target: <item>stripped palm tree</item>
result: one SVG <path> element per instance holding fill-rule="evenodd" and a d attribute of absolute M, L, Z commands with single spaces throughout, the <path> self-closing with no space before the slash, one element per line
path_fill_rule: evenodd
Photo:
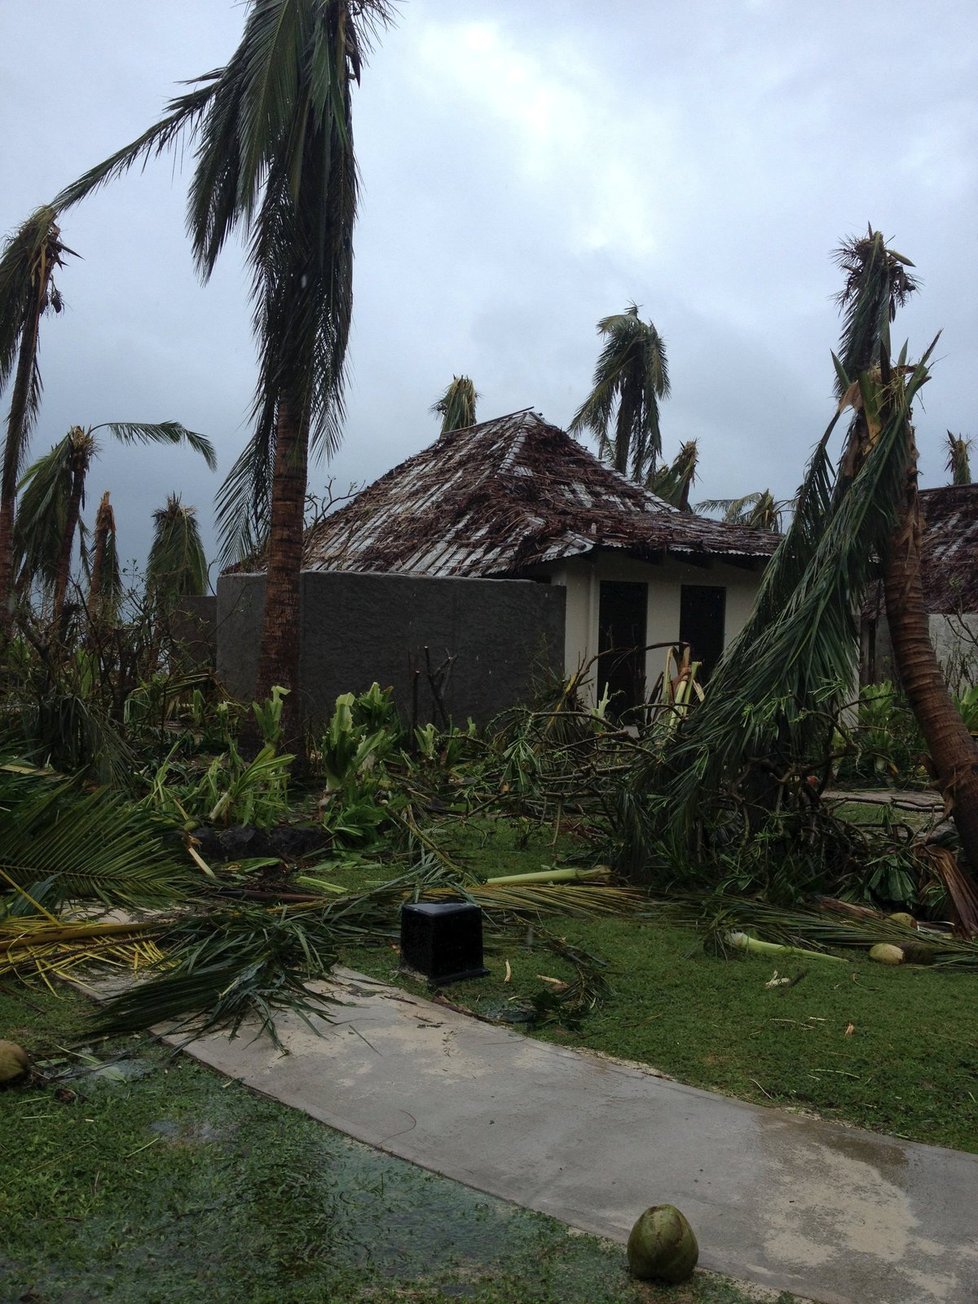
<path fill-rule="evenodd" d="M 640 782 L 657 786 L 670 829 L 688 839 L 724 804 L 766 804 L 799 789 L 807 768 L 827 752 L 835 712 L 849 698 L 858 649 L 857 612 L 867 585 L 883 563 L 888 616 L 901 680 L 927 742 L 939 783 L 955 820 L 972 874 L 978 866 L 978 750 L 949 698 L 929 639 L 920 583 L 920 528 L 911 404 L 928 378 L 933 343 L 917 364 L 908 363 L 905 348 L 895 366 L 891 361 L 889 327 L 897 308 L 915 288 L 908 260 L 888 249 L 881 235 L 871 230 L 865 238 L 845 242 L 838 257 L 847 279 L 839 300 L 845 314 L 840 354 L 836 360 L 839 407 L 813 455 L 791 524 L 766 572 L 750 619 L 721 659 L 703 705 L 685 720 L 662 767 L 645 768 Z M 838 471 L 833 473 L 827 445 L 843 412 L 854 410 Z"/>
<path fill-rule="evenodd" d="M 440 437 L 453 431 L 471 426 L 476 423 L 476 405 L 479 396 L 475 389 L 473 381 L 467 375 L 453 377 L 442 396 L 431 406 L 432 413 L 442 417 Z"/>
<path fill-rule="evenodd" d="M 966 486 L 972 484 L 972 477 L 970 465 L 970 451 L 974 440 L 960 435 L 955 435 L 948 429 L 947 434 L 948 454 L 946 468 L 951 474 L 953 486 Z"/>
<path fill-rule="evenodd" d="M 0 262 L 0 391 L 13 376 L 0 483 L 0 629 L 9 624 L 13 600 L 13 539 L 17 486 L 40 402 L 41 382 L 38 360 L 40 322 L 46 310 L 61 311 L 62 300 L 53 280 L 54 272 L 63 265 L 64 255 L 72 253 L 61 241 L 54 208 L 40 207 L 6 242 Z"/>
<path fill-rule="evenodd" d="M 343 369 L 352 312 L 352 237 L 356 211 L 357 175 L 353 148 L 351 83 L 358 80 L 372 31 L 391 20 L 388 0 L 250 0 L 242 40 L 227 65 L 196 79 L 190 92 L 171 101 L 165 116 L 140 137 L 83 176 L 54 201 L 59 211 L 149 156 L 161 154 L 189 136 L 194 141 L 196 163 L 189 197 L 188 224 L 198 271 L 209 279 L 226 239 L 238 228 L 249 237 L 254 329 L 259 343 L 259 370 L 253 406 L 254 434 L 225 481 L 218 500 L 224 565 L 234 561 L 248 546 L 249 527 L 261 538 L 267 520 L 266 588 L 256 693 L 262 700 L 274 684 L 297 689 L 299 662 L 299 584 L 308 453 L 336 448 L 343 414 Z"/>
<path fill-rule="evenodd" d="M 208 567 L 194 508 L 184 506 L 178 495 L 170 494 L 165 507 L 154 512 L 154 533 L 147 564 L 146 582 L 147 598 L 156 606 L 171 606 L 179 597 L 203 595 L 208 588 Z"/>
<path fill-rule="evenodd" d="M 217 465 L 211 441 L 175 422 L 155 423 L 104 423 L 91 427 L 73 426 L 62 440 L 29 468 L 22 482 L 22 494 L 15 532 L 16 547 L 20 568 L 18 582 L 21 586 L 37 583 L 51 596 L 52 620 L 57 626 L 63 617 L 75 543 L 84 502 L 87 473 L 100 448 L 94 434 L 104 428 L 123 443 L 185 443 L 203 456 L 211 470 Z"/>
<path fill-rule="evenodd" d="M 671 464 L 651 469 L 646 479 L 646 487 L 672 505 L 684 511 L 691 511 L 689 501 L 690 489 L 695 482 L 698 462 L 698 448 L 696 439 L 687 441 L 682 444 L 676 457 Z"/>
<path fill-rule="evenodd" d="M 757 529 L 767 530 L 778 533 L 782 531 L 786 512 L 793 506 L 792 500 L 775 500 L 769 489 L 748 493 L 738 498 L 705 500 L 696 505 L 696 512 L 721 513 L 724 521 Z"/>
<path fill-rule="evenodd" d="M 598 438 L 599 454 L 618 470 L 638 483 L 645 483 L 661 455 L 658 403 L 670 393 L 665 344 L 653 323 L 640 321 L 638 305 L 632 304 L 625 312 L 607 317 L 597 323 L 597 332 L 608 339 L 596 365 L 591 392 L 572 419 L 569 429 L 574 433 L 590 431 Z"/>
<path fill-rule="evenodd" d="M 118 553 L 114 513 L 110 501 L 110 494 L 106 490 L 98 508 L 93 534 L 89 588 L 89 614 L 93 619 L 111 622 L 116 618 L 121 601 L 123 588 L 120 562 Z"/>

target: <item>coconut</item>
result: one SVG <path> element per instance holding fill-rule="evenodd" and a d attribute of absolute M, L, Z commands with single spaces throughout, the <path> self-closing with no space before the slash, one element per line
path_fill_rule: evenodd
<path fill-rule="evenodd" d="M 29 1058 L 26 1051 L 18 1044 L 5 1040 L 0 1040 L 0 1084 L 12 1081 L 26 1073 L 29 1066 Z"/>
<path fill-rule="evenodd" d="M 895 912 L 888 916 L 889 920 L 908 928 L 916 928 L 916 922 L 911 914 L 904 912 Z"/>
<path fill-rule="evenodd" d="M 628 1238 L 627 1255 L 630 1270 L 638 1279 L 678 1283 L 684 1281 L 692 1274 L 698 1259 L 698 1246 L 696 1238 L 686 1218 L 677 1208 L 669 1204 L 649 1207 L 637 1220 Z"/>
<path fill-rule="evenodd" d="M 888 965 L 898 965 L 904 962 L 904 952 L 900 947 L 889 943 L 878 943 L 869 950 L 869 958 L 877 962 Z"/>

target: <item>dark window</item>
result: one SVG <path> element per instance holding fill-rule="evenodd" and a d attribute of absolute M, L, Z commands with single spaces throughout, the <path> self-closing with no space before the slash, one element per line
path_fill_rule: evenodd
<path fill-rule="evenodd" d="M 610 711 L 615 717 L 642 704 L 645 693 L 645 653 L 648 591 L 646 583 L 604 581 L 600 583 L 598 690 L 600 697 L 607 692 L 611 699 Z"/>
<path fill-rule="evenodd" d="M 695 585 L 682 585 L 681 591 L 680 627 L 679 634 L 681 642 L 690 644 L 692 660 L 701 662 L 701 667 L 698 676 L 699 683 L 706 684 L 716 665 L 724 648 L 726 591 L 724 587 Z"/>

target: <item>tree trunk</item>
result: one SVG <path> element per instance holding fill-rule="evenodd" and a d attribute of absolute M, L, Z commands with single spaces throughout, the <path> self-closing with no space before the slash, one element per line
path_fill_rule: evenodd
<path fill-rule="evenodd" d="M 70 580 L 71 559 L 75 535 L 78 525 L 87 469 L 87 458 L 83 464 L 77 461 L 72 471 L 72 483 L 66 511 L 65 525 L 54 585 L 52 622 L 55 629 L 60 629 L 63 618 L 67 588 Z M 80 454 L 76 452 L 74 457 L 78 458 Z"/>
<path fill-rule="evenodd" d="M 929 635 L 928 617 L 923 596 L 920 566 L 920 550 L 922 526 L 917 489 L 916 456 L 912 457 L 907 476 L 905 505 L 899 523 L 891 538 L 884 579 L 887 616 L 899 678 L 928 747 L 939 786 L 961 838 L 963 851 L 972 880 L 978 879 L 978 748 L 951 699 Z"/>
<path fill-rule="evenodd" d="M 8 629 L 12 621 L 15 599 L 13 580 L 13 535 L 15 500 L 4 497 L 0 500 L 0 632 Z"/>
<path fill-rule="evenodd" d="M 300 616 L 300 579 L 307 469 L 308 428 L 285 401 L 279 407 L 276 428 L 276 445 L 270 509 L 270 521 L 266 560 L 266 591 L 256 690 L 257 701 L 263 701 L 270 696 L 272 687 L 277 685 L 290 690 L 283 706 L 283 728 L 286 747 L 301 756 L 303 752 L 299 704 Z"/>

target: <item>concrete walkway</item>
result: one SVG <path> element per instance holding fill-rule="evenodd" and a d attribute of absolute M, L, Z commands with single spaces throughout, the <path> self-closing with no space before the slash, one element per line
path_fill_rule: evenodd
<path fill-rule="evenodd" d="M 906 1142 L 760 1108 L 678 1084 L 647 1069 L 543 1043 L 478 1021 L 345 971 L 338 976 L 335 993 L 345 1003 L 317 1037 L 298 1018 L 284 1018 L 279 1029 L 290 1054 L 282 1056 L 268 1039 L 205 1037 L 187 1051 L 209 1065 L 362 1141 L 481 1190 L 555 1217 L 575 1227 L 624 1242 L 637 1215 L 651 1203 L 673 1202 L 685 1212 L 700 1239 L 701 1266 L 830 1304 L 975 1304 L 978 1299 L 978 1156 Z"/>

